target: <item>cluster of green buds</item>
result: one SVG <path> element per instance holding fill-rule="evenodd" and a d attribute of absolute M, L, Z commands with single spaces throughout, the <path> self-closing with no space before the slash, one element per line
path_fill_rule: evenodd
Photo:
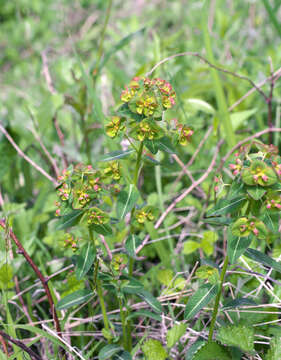
<path fill-rule="evenodd" d="M 59 185 L 57 188 L 57 192 L 59 199 L 56 203 L 57 209 L 55 214 L 58 216 L 64 215 L 68 213 L 72 210 L 84 210 L 84 216 L 86 216 L 88 224 L 96 224 L 98 225 L 107 223 L 109 220 L 109 215 L 102 210 L 103 204 L 103 196 L 115 196 L 120 190 L 120 185 L 119 183 L 122 177 L 121 168 L 120 164 L 116 161 L 106 163 L 103 168 L 98 170 L 89 165 L 78 164 L 77 166 L 66 169 L 58 179 Z"/>
<path fill-rule="evenodd" d="M 279 191 L 279 193 L 269 192 L 271 193 L 267 194 L 265 202 L 266 203 L 266 207 L 267 209 L 280 211 L 281 209 L 281 195 Z"/>
<path fill-rule="evenodd" d="M 130 110 L 134 113 L 147 117 L 162 118 L 162 112 L 166 109 L 172 108 L 175 104 L 175 99 L 176 95 L 170 83 L 162 79 L 154 79 L 135 77 L 121 94 L 121 98 L 122 102 L 127 103 Z"/>
<path fill-rule="evenodd" d="M 255 218 L 241 217 L 233 224 L 231 229 L 232 233 L 234 236 L 243 237 L 247 237 L 252 234 L 258 238 L 259 239 L 266 239 L 267 233 L 268 235 L 268 230 L 263 222 Z"/>
<path fill-rule="evenodd" d="M 63 237 L 64 243 L 64 247 L 67 248 L 71 248 L 74 253 L 78 248 L 77 240 L 76 240 L 72 234 L 68 233 L 67 233 L 65 234 L 64 235 L 64 239 Z"/>
<path fill-rule="evenodd" d="M 152 206 L 146 206 L 141 209 L 136 211 L 135 216 L 136 219 L 139 224 L 144 224 L 146 220 L 147 221 L 153 222 L 155 219 L 157 215 L 157 211 L 158 212 L 156 208 Z"/>
<path fill-rule="evenodd" d="M 254 159 L 251 163 L 249 167 L 244 167 L 244 168 L 241 175 L 242 177 L 242 181 L 246 184 L 251 186 L 255 185 L 266 186 L 270 186 L 274 184 L 278 181 L 278 176 L 275 171 L 275 170 L 272 166 L 272 164 L 268 164 L 263 160 Z"/>

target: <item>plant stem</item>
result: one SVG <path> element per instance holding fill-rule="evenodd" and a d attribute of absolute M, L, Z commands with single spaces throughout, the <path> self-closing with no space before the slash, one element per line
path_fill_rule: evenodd
<path fill-rule="evenodd" d="M 142 155 L 143 149 L 143 142 L 141 142 L 138 152 L 137 156 L 137 160 L 135 169 L 134 178 L 134 184 L 137 188 L 138 182 L 138 178 L 141 162 Z"/>
<path fill-rule="evenodd" d="M 217 317 L 219 304 L 222 292 L 223 285 L 226 272 L 229 260 L 227 255 L 224 260 L 223 266 L 220 277 L 220 281 L 219 290 L 215 300 L 215 304 L 212 317 L 211 323 L 210 327 L 208 340 L 211 341 L 213 337 L 213 335 L 216 319 Z"/>
<path fill-rule="evenodd" d="M 102 312 L 104 327 L 109 333 L 110 331 L 109 321 L 108 318 L 107 313 L 102 291 L 102 286 L 101 282 L 98 277 L 97 275 L 96 277 L 94 272 L 94 280 L 96 284 L 96 288 L 98 297 Z M 93 234 L 93 232 L 89 227 L 88 229 L 90 238 L 95 248 L 95 242 Z M 111 342 L 109 339 L 109 343 Z"/>
<path fill-rule="evenodd" d="M 123 310 L 123 306 L 122 299 L 118 296 L 119 307 L 120 311 L 120 316 L 122 325 L 123 339 L 123 345 L 124 349 L 130 351 L 129 346 L 129 336 L 127 336 L 127 330 L 129 330 L 126 326 L 126 319 L 125 314 Z"/>

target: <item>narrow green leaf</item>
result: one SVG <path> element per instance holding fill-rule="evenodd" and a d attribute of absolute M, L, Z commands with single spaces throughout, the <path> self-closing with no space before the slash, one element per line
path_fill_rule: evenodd
<path fill-rule="evenodd" d="M 236 298 L 238 299 L 231 300 L 226 303 L 223 307 L 222 309 L 227 309 L 236 308 L 247 305 L 257 305 L 256 302 L 251 299 L 247 298 Z"/>
<path fill-rule="evenodd" d="M 245 196 L 241 196 L 230 199 L 223 199 L 219 200 L 215 207 L 207 212 L 207 217 L 222 215 L 232 213 L 236 211 L 240 208 L 242 207 L 242 206 L 246 200 Z"/>
<path fill-rule="evenodd" d="M 187 328 L 187 324 L 181 323 L 182 324 L 177 324 L 172 327 L 172 328 L 168 330 L 167 335 L 167 346 L 168 348 L 172 348 L 180 339 L 185 333 Z"/>
<path fill-rule="evenodd" d="M 174 146 L 173 145 L 170 139 L 170 138 L 166 137 L 160 138 L 162 139 L 157 140 L 158 144 L 158 148 L 164 152 L 165 152 L 169 154 L 174 154 L 175 152 Z"/>
<path fill-rule="evenodd" d="M 136 280 L 132 278 L 131 278 L 128 283 L 127 282 L 124 286 L 123 285 L 121 289 L 124 293 L 133 294 L 137 294 L 143 290 L 143 284 Z"/>
<path fill-rule="evenodd" d="M 218 330 L 217 338 L 220 342 L 229 346 L 234 346 L 238 347 L 243 351 L 252 353 L 254 350 L 254 328 L 243 325 L 230 325 L 225 327 L 221 326 Z"/>
<path fill-rule="evenodd" d="M 142 243 L 142 240 L 137 236 L 133 234 L 131 234 L 131 236 L 130 234 L 126 240 L 125 244 L 125 248 L 129 256 L 134 258 L 136 255 L 136 250 L 138 246 Z"/>
<path fill-rule="evenodd" d="M 193 317 L 205 306 L 215 297 L 218 291 L 218 285 L 205 284 L 199 288 L 196 292 L 188 301 L 186 305 L 184 317 L 187 321 Z"/>
<path fill-rule="evenodd" d="M 127 149 L 129 150 L 121 151 L 123 150 L 118 151 L 114 151 L 106 154 L 100 157 L 99 157 L 97 161 L 105 162 L 109 161 L 113 161 L 119 159 L 121 159 L 127 157 L 136 151 L 133 149 Z"/>
<path fill-rule="evenodd" d="M 210 104 L 203 100 L 195 98 L 190 98 L 186 100 L 186 103 L 191 106 L 194 110 L 201 111 L 208 114 L 215 114 L 215 110 Z"/>
<path fill-rule="evenodd" d="M 147 148 L 152 154 L 156 154 L 158 152 L 159 148 L 159 144 L 157 140 L 146 140 L 145 139 L 144 144 Z"/>
<path fill-rule="evenodd" d="M 96 255 L 96 251 L 94 245 L 90 242 L 88 242 L 82 249 L 80 254 L 78 255 L 77 259 L 76 270 L 75 272 L 77 280 L 80 280 L 87 274 L 91 267 L 95 259 Z"/>
<path fill-rule="evenodd" d="M 82 289 L 84 290 L 78 290 L 66 296 L 60 300 L 57 304 L 56 308 L 59 310 L 70 308 L 70 307 L 81 304 L 87 301 L 93 296 L 93 292 L 91 290 L 87 289 Z"/>
<path fill-rule="evenodd" d="M 63 230 L 76 225 L 78 224 L 83 214 L 83 210 L 73 210 L 71 213 L 61 216 L 58 221 L 56 229 L 59 230 Z"/>
<path fill-rule="evenodd" d="M 264 215 L 262 219 L 265 224 L 268 228 L 269 230 L 275 234 L 278 234 L 279 232 L 279 227 L 280 213 L 276 212 L 273 212 L 267 209 L 264 209 Z"/>
<path fill-rule="evenodd" d="M 145 301 L 156 313 L 160 313 L 163 311 L 161 303 L 151 294 L 147 291 L 143 290 L 135 294 L 137 295 Z"/>
<path fill-rule="evenodd" d="M 214 225 L 228 226 L 232 221 L 232 219 L 225 217 L 221 217 L 217 216 L 219 217 L 215 217 L 205 218 L 203 220 L 204 222 L 209 224 Z"/>
<path fill-rule="evenodd" d="M 231 121 L 234 132 L 235 131 L 250 117 L 258 110 L 254 108 L 254 109 L 237 112 L 232 113 L 230 116 Z"/>
<path fill-rule="evenodd" d="M 161 321 L 161 316 L 158 314 L 153 313 L 147 310 L 139 310 L 139 311 L 132 313 L 127 317 L 127 321 L 133 318 L 140 317 L 145 317 L 153 319 L 157 321 Z"/>
<path fill-rule="evenodd" d="M 107 236 L 112 235 L 112 227 L 108 224 L 101 224 L 99 225 L 95 224 L 91 224 L 90 228 L 97 233 L 102 235 Z"/>
<path fill-rule="evenodd" d="M 270 267 L 279 272 L 280 274 L 281 272 L 281 263 L 276 262 L 276 261 L 267 255 L 254 249 L 250 248 L 249 248 L 245 251 L 244 255 L 249 258 L 255 261 Z"/>
<path fill-rule="evenodd" d="M 133 209 L 136 203 L 139 196 L 139 192 L 133 184 L 129 184 L 127 191 L 123 190 L 118 194 L 117 201 L 117 207 L 116 209 L 117 213 L 117 217 L 122 220 L 125 216 L 128 213 Z"/>
<path fill-rule="evenodd" d="M 127 351 L 123 350 L 125 351 L 118 352 L 118 353 L 114 355 L 113 360 L 132 360 L 132 358 L 131 354 Z"/>
<path fill-rule="evenodd" d="M 130 41 L 134 39 L 136 37 L 143 34 L 145 30 L 145 27 L 144 27 L 139 30 L 135 32 L 128 35 L 122 39 L 116 44 L 109 49 L 110 50 L 106 52 L 101 61 L 98 68 L 98 72 L 102 71 L 101 70 L 109 60 L 111 57 L 113 55 L 125 46 L 130 43 Z"/>
<path fill-rule="evenodd" d="M 98 355 L 98 359 L 101 360 L 106 360 L 110 358 L 121 350 L 123 349 L 118 345 L 116 344 L 109 344 L 105 346 L 100 350 L 100 351 Z"/>
<path fill-rule="evenodd" d="M 235 263 L 239 257 L 243 254 L 251 243 L 252 239 L 252 237 L 251 236 L 245 237 L 238 237 L 233 235 L 230 228 L 228 228 L 227 237 L 227 253 L 231 264 Z"/>

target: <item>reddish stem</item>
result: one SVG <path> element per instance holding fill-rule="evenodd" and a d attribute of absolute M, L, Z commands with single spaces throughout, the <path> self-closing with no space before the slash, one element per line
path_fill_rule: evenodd
<path fill-rule="evenodd" d="M 61 337 L 61 329 L 58 317 L 55 308 L 54 303 L 48 284 L 47 285 L 48 280 L 49 279 L 45 278 L 33 261 L 24 248 L 16 236 L 13 231 L 6 226 L 5 220 L 1 219 L 0 221 L 0 225 L 4 230 L 8 230 L 9 235 L 10 237 L 14 242 L 19 250 L 19 254 L 20 252 L 25 258 L 32 268 L 41 282 L 46 293 L 50 307 L 54 322 L 56 330 L 59 336 Z"/>

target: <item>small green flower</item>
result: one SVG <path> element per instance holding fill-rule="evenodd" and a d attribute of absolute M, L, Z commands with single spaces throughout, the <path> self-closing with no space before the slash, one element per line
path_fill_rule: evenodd
<path fill-rule="evenodd" d="M 110 124 L 109 122 L 106 126 L 106 133 L 109 137 L 114 138 L 121 132 L 125 130 L 125 126 L 124 123 L 126 120 L 127 119 L 116 116 L 113 116 L 111 119 Z"/>
<path fill-rule="evenodd" d="M 188 144 L 190 141 L 190 139 L 194 132 L 192 129 L 185 125 L 179 124 L 177 126 L 178 130 L 179 128 L 178 141 L 179 143 L 184 146 Z"/>
<path fill-rule="evenodd" d="M 278 180 L 277 176 L 274 170 L 263 161 L 261 160 L 254 160 L 249 168 L 245 168 L 242 172 L 242 181 L 248 185 L 253 186 L 253 185 L 270 186 L 276 183 Z"/>
<path fill-rule="evenodd" d="M 121 176 L 121 166 L 119 162 L 115 161 L 111 162 L 110 162 L 106 168 L 105 168 L 103 172 L 105 177 L 110 177 L 115 180 L 117 181 L 120 180 Z"/>
<path fill-rule="evenodd" d="M 130 133 L 131 137 L 132 137 L 136 140 L 140 141 L 149 140 L 153 140 L 158 139 L 164 136 L 165 133 L 163 129 L 159 126 L 152 120 L 148 120 L 146 119 L 144 120 L 143 120 L 134 127 Z"/>
<path fill-rule="evenodd" d="M 96 207 L 92 207 L 87 213 L 87 221 L 88 225 L 94 224 L 99 225 L 105 224 L 108 223 L 110 218 L 109 215 L 100 209 Z"/>
<path fill-rule="evenodd" d="M 235 221 L 231 229 L 233 235 L 235 236 L 242 237 L 246 237 L 252 234 L 256 236 L 259 239 L 266 239 L 268 232 L 267 228 L 263 222 L 255 218 L 251 218 L 243 217 Z"/>
<path fill-rule="evenodd" d="M 156 208 L 152 206 L 145 206 L 140 210 L 136 211 L 136 216 L 135 214 L 136 219 L 139 224 L 143 224 L 146 221 L 150 221 L 150 222 L 154 221 L 156 217 L 158 212 Z"/>

